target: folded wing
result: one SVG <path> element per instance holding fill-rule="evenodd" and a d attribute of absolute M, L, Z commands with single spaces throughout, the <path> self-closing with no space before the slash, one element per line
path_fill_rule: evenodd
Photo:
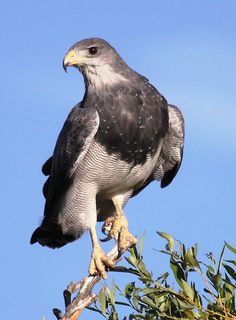
<path fill-rule="evenodd" d="M 45 215 L 49 214 L 50 209 L 53 204 L 69 186 L 72 181 L 74 173 L 78 165 L 86 153 L 97 131 L 99 124 L 99 117 L 97 111 L 93 108 L 83 108 L 78 105 L 72 109 L 59 135 L 54 151 L 53 156 L 47 160 L 43 166 L 42 170 L 44 174 L 49 176 L 43 188 L 43 192 L 46 199 Z"/>
<path fill-rule="evenodd" d="M 180 110 L 176 106 L 172 105 L 168 105 L 169 121 L 169 128 L 168 133 L 164 139 L 161 151 L 154 172 L 154 178 L 157 180 L 161 180 L 161 187 L 163 188 L 169 185 L 172 181 L 176 175 L 182 162 L 184 141 L 184 121 L 183 116 Z"/>

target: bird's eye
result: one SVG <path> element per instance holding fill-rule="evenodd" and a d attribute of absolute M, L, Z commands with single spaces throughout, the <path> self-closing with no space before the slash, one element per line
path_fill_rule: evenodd
<path fill-rule="evenodd" d="M 91 55 L 95 55 L 97 52 L 97 47 L 93 46 L 89 48 L 89 52 Z"/>

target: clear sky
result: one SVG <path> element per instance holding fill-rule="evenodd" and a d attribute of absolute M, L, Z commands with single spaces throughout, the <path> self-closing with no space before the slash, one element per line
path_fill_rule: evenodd
<path fill-rule="evenodd" d="M 67 75 L 62 68 L 62 60 L 67 50 L 74 42 L 93 36 L 102 37 L 111 43 L 131 67 L 147 77 L 169 101 L 181 107 L 186 120 L 186 140 L 183 163 L 178 175 L 168 188 L 161 190 L 158 183 L 154 183 L 129 202 L 125 210 L 129 220 L 131 231 L 139 237 L 145 231 L 144 253 L 146 261 L 157 274 L 167 269 L 168 258 L 152 250 L 163 248 L 164 242 L 154 234 L 156 230 L 166 231 L 190 246 L 197 242 L 200 250 L 199 257 L 203 258 L 205 252 L 213 251 L 218 256 L 224 240 L 236 246 L 235 228 L 236 224 L 235 200 L 236 118 L 235 94 L 236 90 L 236 42 L 235 38 L 236 22 L 236 2 L 232 0 L 221 1 L 185 0 L 174 1 L 144 0 L 115 1 L 107 0 L 81 1 L 77 0 L 65 1 L 29 1 L 8 0 L 1 3 L 0 8 L 1 57 L 0 61 L 1 115 L 0 135 L 1 139 L 1 221 L 0 244 L 1 249 L 0 282 L 1 319 L 39 320 L 44 315 L 47 320 L 54 319 L 50 309 L 63 306 L 62 291 L 71 280 L 79 280 L 86 274 L 91 251 L 91 244 L 88 234 L 78 241 L 59 250 L 53 250 L 29 244 L 30 235 L 42 218 L 44 203 L 41 189 L 45 179 L 41 173 L 41 165 L 51 154 L 58 134 L 69 111 L 83 97 L 84 89 L 82 77 L 76 70 L 69 70 Z M 80 319 L 91 319 L 91 314 L 86 311 Z"/>

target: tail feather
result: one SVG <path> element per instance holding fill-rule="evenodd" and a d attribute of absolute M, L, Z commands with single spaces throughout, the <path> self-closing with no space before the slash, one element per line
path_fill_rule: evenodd
<path fill-rule="evenodd" d="M 38 242 L 40 245 L 45 246 L 52 248 L 59 248 L 65 245 L 70 242 L 74 241 L 75 237 L 72 235 L 67 234 L 63 234 L 60 228 L 56 228 L 48 230 L 43 229 L 42 227 L 38 227 L 33 233 L 31 237 L 30 244 L 33 244 Z"/>

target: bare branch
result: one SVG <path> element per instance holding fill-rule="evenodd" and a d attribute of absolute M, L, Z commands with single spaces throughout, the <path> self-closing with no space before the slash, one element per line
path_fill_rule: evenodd
<path fill-rule="evenodd" d="M 54 314 L 58 320 L 77 320 L 84 309 L 95 301 L 97 300 L 98 296 L 92 292 L 93 289 L 97 282 L 102 279 L 100 275 L 93 276 L 88 276 L 83 279 L 78 283 L 73 282 L 68 285 L 67 289 L 63 292 L 66 310 L 66 312 L 63 316 L 62 313 L 59 309 L 53 309 Z M 108 258 L 116 264 L 120 259 L 117 245 L 107 254 Z M 71 302 L 71 295 L 78 291 L 77 296 Z"/>

